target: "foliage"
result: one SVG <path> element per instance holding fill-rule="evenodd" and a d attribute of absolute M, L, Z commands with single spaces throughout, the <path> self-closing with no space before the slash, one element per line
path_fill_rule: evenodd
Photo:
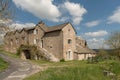
<path fill-rule="evenodd" d="M 106 42 L 111 48 L 116 49 L 120 48 L 120 32 L 115 32 L 111 34 Z"/>
<path fill-rule="evenodd" d="M 12 19 L 14 14 L 13 12 L 13 8 L 10 4 L 10 1 L 8 0 L 0 0 L 0 18 L 1 20 L 5 20 Z"/>
<path fill-rule="evenodd" d="M 89 60 L 88 58 L 88 63 L 96 63 L 107 60 L 118 60 L 118 57 L 117 57 L 113 55 L 112 50 L 110 50 L 112 52 L 108 52 L 110 51 L 108 50 L 100 49 L 96 56 L 91 59 L 93 60 Z"/>
<path fill-rule="evenodd" d="M 22 45 L 18 48 L 17 53 L 17 55 L 19 55 L 26 50 L 29 50 L 30 51 L 31 59 L 34 59 L 35 54 L 38 52 L 37 46 L 31 45 Z"/>
<path fill-rule="evenodd" d="M 120 32 L 115 32 L 111 34 L 106 42 L 106 44 L 107 44 L 114 50 L 114 54 L 120 58 Z"/>
<path fill-rule="evenodd" d="M 42 51 L 37 48 L 37 46 L 33 45 L 22 45 L 18 48 L 17 53 L 17 55 L 21 56 L 20 55 L 21 53 L 27 50 L 29 51 L 31 58 L 32 60 L 33 58 L 33 60 L 37 58 L 37 60 L 41 60 L 39 59 L 44 60 L 48 60 L 45 56 Z"/>
<path fill-rule="evenodd" d="M 65 62 L 65 60 L 63 59 L 61 59 L 60 62 Z"/>
<path fill-rule="evenodd" d="M 0 71 L 6 69 L 8 67 L 8 63 L 6 62 L 1 58 L 0 59 Z"/>
<path fill-rule="evenodd" d="M 60 62 L 56 63 L 52 63 L 50 64 L 55 66 L 54 67 L 53 69 L 53 67 L 49 68 L 46 70 L 35 74 L 30 77 L 29 77 L 24 80 L 111 80 L 111 77 L 104 76 L 103 71 L 105 70 L 103 69 L 108 69 L 109 71 L 109 69 L 117 75 L 118 78 L 120 75 L 120 63 L 119 61 L 111 60 L 105 60 L 107 61 L 102 61 L 97 64 L 88 64 L 84 61 L 69 61 L 62 63 Z M 51 63 L 45 63 L 47 64 L 45 65 L 49 64 L 48 65 Z M 57 67 L 56 65 L 57 63 Z"/>

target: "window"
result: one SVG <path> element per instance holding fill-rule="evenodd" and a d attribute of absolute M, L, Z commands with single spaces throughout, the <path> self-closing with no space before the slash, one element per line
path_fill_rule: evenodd
<path fill-rule="evenodd" d="M 85 48 L 87 46 L 87 42 L 85 40 Z"/>
<path fill-rule="evenodd" d="M 37 42 L 35 38 L 34 40 L 34 44 L 38 43 Z"/>
<path fill-rule="evenodd" d="M 38 28 L 36 31 L 36 34 L 38 34 Z"/>
<path fill-rule="evenodd" d="M 10 44 L 12 47 L 13 43 L 13 40 L 11 39 Z"/>
<path fill-rule="evenodd" d="M 72 51 L 68 51 L 66 56 L 67 60 L 72 60 L 73 58 L 73 56 Z"/>
<path fill-rule="evenodd" d="M 36 42 L 39 43 L 39 39 L 36 39 Z"/>
<path fill-rule="evenodd" d="M 71 57 L 71 51 L 68 51 L 68 59 L 72 58 Z"/>
<path fill-rule="evenodd" d="M 16 38 L 16 44 L 20 43 L 19 42 L 18 38 Z"/>
<path fill-rule="evenodd" d="M 36 30 L 34 30 L 34 34 L 36 34 Z"/>
<path fill-rule="evenodd" d="M 70 31 L 70 29 L 67 30 Z"/>
<path fill-rule="evenodd" d="M 72 40 L 70 39 L 68 39 L 68 44 L 71 44 L 72 42 Z"/>
<path fill-rule="evenodd" d="M 38 34 L 38 29 L 35 29 L 34 32 L 34 34 Z"/>
<path fill-rule="evenodd" d="M 22 40 L 25 40 L 25 37 L 22 37 Z"/>
<path fill-rule="evenodd" d="M 43 48 L 43 40 L 41 40 L 41 48 Z"/>

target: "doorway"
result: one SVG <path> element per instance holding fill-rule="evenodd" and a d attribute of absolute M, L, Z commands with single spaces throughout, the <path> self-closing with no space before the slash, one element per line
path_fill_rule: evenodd
<path fill-rule="evenodd" d="M 28 50 L 24 50 L 23 53 L 24 51 L 24 55 L 26 59 L 31 59 L 30 51 Z"/>
<path fill-rule="evenodd" d="M 71 50 L 70 49 L 67 53 L 67 60 L 72 60 L 73 59 L 73 55 Z"/>

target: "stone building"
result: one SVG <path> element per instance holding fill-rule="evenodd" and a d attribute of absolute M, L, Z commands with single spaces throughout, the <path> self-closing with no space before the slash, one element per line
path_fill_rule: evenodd
<path fill-rule="evenodd" d="M 44 22 L 39 22 L 37 25 L 31 28 L 23 28 L 22 30 L 18 30 L 6 33 L 5 37 L 4 35 L 5 50 L 10 52 L 14 52 L 15 53 L 16 51 L 22 44 L 27 45 L 34 45 L 38 47 L 38 49 L 42 51 L 46 56 L 51 57 L 50 60 L 53 61 L 58 61 L 63 59 L 67 61 L 68 60 L 84 60 L 89 58 L 87 57 L 93 57 L 95 56 L 95 52 L 87 47 L 87 42 L 79 37 L 76 36 L 76 31 L 70 22 L 54 26 L 48 26 L 43 23 Z M 26 56 L 25 54 L 24 56 Z"/>

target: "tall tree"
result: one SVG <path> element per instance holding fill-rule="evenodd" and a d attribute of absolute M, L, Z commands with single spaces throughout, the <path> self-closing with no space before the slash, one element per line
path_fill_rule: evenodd
<path fill-rule="evenodd" d="M 120 32 L 115 32 L 111 34 L 106 42 L 110 47 L 110 48 L 114 49 L 115 54 L 118 54 L 116 55 L 120 57 Z"/>
<path fill-rule="evenodd" d="M 116 49 L 120 48 L 120 32 L 115 32 L 113 33 L 109 36 L 109 37 L 107 41 L 107 43 L 111 48 Z"/>

